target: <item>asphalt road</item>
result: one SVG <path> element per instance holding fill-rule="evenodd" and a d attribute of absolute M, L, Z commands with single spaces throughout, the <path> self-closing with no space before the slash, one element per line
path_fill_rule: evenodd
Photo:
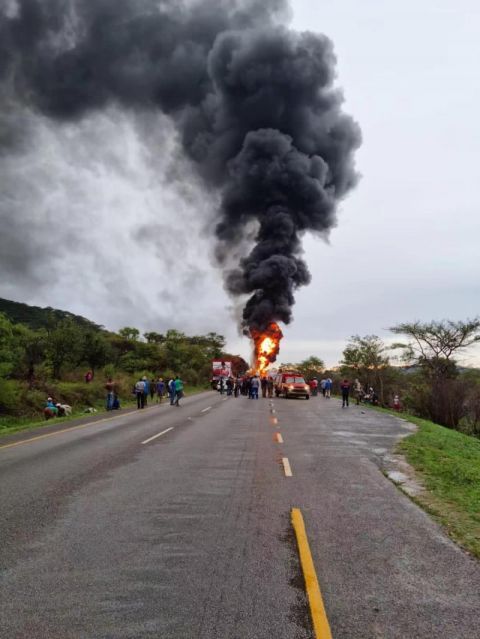
<path fill-rule="evenodd" d="M 224 398 L 213 392 L 187 398 L 179 409 L 165 405 L 89 423 L 85 420 L 55 427 L 0 441 L 0 637 L 7 639 L 131 639 L 154 637 L 164 639 L 301 639 L 313 636 L 290 516 L 291 507 L 301 508 L 334 639 L 480 639 L 480 564 L 461 551 L 441 531 L 438 526 L 380 472 L 382 458 L 409 429 L 399 419 L 354 407 L 343 410 L 336 399 L 286 400 L 257 400 Z M 284 458 L 288 458 L 292 476 L 287 476 Z M 47 437 L 26 441 L 44 433 Z"/>

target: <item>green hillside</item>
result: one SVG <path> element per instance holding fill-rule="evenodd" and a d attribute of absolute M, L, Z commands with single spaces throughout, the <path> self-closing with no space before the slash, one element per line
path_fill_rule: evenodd
<path fill-rule="evenodd" d="M 0 313 L 4 314 L 14 323 L 21 323 L 35 330 L 43 328 L 47 329 L 53 327 L 60 321 L 67 319 L 72 321 L 80 327 L 92 330 L 102 330 L 102 327 L 83 317 L 64 311 L 49 307 L 43 308 L 0 298 Z"/>

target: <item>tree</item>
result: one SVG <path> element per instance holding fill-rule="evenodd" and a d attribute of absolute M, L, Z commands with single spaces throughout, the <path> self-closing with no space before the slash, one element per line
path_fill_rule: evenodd
<path fill-rule="evenodd" d="M 12 323 L 4 314 L 0 313 L 0 377 L 7 377 L 14 372 L 17 363 L 21 356 L 21 350 L 19 350 L 19 346 L 14 334 L 14 327 Z"/>
<path fill-rule="evenodd" d="M 157 332 L 152 331 L 150 332 L 145 332 L 143 336 L 150 345 L 150 343 L 159 344 L 165 341 L 165 336 L 162 334 L 157 333 Z"/>
<path fill-rule="evenodd" d="M 123 327 L 118 331 L 119 335 L 125 338 L 126 339 L 133 341 L 137 341 L 139 337 L 140 333 L 141 332 L 137 329 L 133 327 Z"/>
<path fill-rule="evenodd" d="M 29 388 L 33 388 L 35 381 L 35 367 L 42 363 L 46 357 L 47 341 L 47 332 L 43 329 L 35 331 L 21 324 L 17 324 L 14 328 L 14 334 L 18 343 L 23 350 L 23 366 L 29 386 Z"/>
<path fill-rule="evenodd" d="M 112 355 L 110 345 L 101 333 L 91 331 L 84 334 L 83 351 L 83 359 L 88 363 L 93 375 L 97 369 L 105 365 L 110 360 Z"/>
<path fill-rule="evenodd" d="M 385 370 L 389 368 L 389 357 L 385 355 L 386 347 L 382 340 L 377 335 L 369 335 L 362 337 L 357 335 L 351 337 L 349 342 L 343 352 L 342 366 L 348 369 L 356 376 L 367 386 L 371 386 L 378 389 L 379 393 L 380 402 L 384 403 Z"/>
<path fill-rule="evenodd" d="M 395 343 L 391 348 L 401 350 L 404 360 L 417 366 L 420 371 L 419 382 L 414 389 L 414 408 L 420 415 L 449 428 L 458 428 L 461 419 L 468 411 L 466 404 L 466 387 L 462 380 L 456 379 L 458 371 L 454 357 L 463 350 L 480 341 L 480 319 L 464 321 L 441 320 L 443 321 L 403 323 L 391 328 L 393 333 L 406 336 L 408 341 Z"/>
<path fill-rule="evenodd" d="M 298 370 L 300 371 L 306 380 L 310 380 L 314 377 L 320 376 L 325 368 L 323 360 L 315 356 L 311 356 L 304 360 L 297 365 Z"/>
<path fill-rule="evenodd" d="M 407 336 L 408 341 L 395 343 L 391 348 L 403 350 L 403 360 L 411 362 L 429 371 L 433 378 L 440 379 L 455 376 L 456 369 L 455 362 L 453 358 L 456 354 L 474 344 L 480 342 L 480 319 L 454 322 L 450 320 L 436 321 L 424 323 L 418 321 L 411 323 L 403 323 L 389 329 L 395 334 Z"/>
<path fill-rule="evenodd" d="M 61 369 L 66 363 L 75 366 L 81 362 L 83 353 L 83 336 L 82 331 L 71 319 L 66 319 L 59 322 L 55 328 L 49 332 L 46 343 L 46 350 L 49 358 L 52 364 L 53 374 L 56 379 L 60 379 Z"/>

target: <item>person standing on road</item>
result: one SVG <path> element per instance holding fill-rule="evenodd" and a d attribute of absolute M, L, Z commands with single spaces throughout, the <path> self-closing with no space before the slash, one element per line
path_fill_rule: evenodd
<path fill-rule="evenodd" d="M 322 379 L 320 383 L 320 385 L 323 397 L 326 397 L 326 380 L 324 379 Z"/>
<path fill-rule="evenodd" d="M 152 378 L 149 383 L 149 389 L 151 401 L 153 403 L 154 396 L 156 392 L 156 384 L 154 379 Z"/>
<path fill-rule="evenodd" d="M 174 384 L 175 392 L 175 404 L 178 408 L 180 406 L 179 402 L 180 400 L 183 396 L 183 383 L 178 374 L 175 378 Z"/>
<path fill-rule="evenodd" d="M 135 391 L 137 402 L 137 409 L 143 409 L 145 406 L 145 384 L 143 379 L 139 379 L 135 385 Z"/>
<path fill-rule="evenodd" d="M 257 401 L 259 397 L 259 393 L 260 381 L 257 375 L 255 375 L 251 380 L 250 386 L 251 396 L 252 399 L 257 399 Z"/>
<path fill-rule="evenodd" d="M 349 406 L 349 402 L 350 384 L 348 380 L 344 379 L 340 386 L 342 397 L 342 408 L 348 407 Z"/>
<path fill-rule="evenodd" d="M 273 398 L 273 396 L 274 382 L 272 377 L 268 377 L 267 384 L 267 392 L 268 398 Z"/>
<path fill-rule="evenodd" d="M 267 379 L 266 377 L 262 377 L 261 380 L 261 384 L 262 398 L 266 398 L 267 394 Z"/>
<path fill-rule="evenodd" d="M 160 377 L 159 377 L 156 383 L 157 403 L 161 403 L 164 395 L 165 389 L 165 384 L 162 378 Z"/>
<path fill-rule="evenodd" d="M 353 385 L 353 393 L 356 400 L 356 405 L 360 405 L 363 394 L 363 390 L 360 381 L 356 378 Z"/>
<path fill-rule="evenodd" d="M 168 392 L 170 401 L 170 405 L 174 405 L 175 393 L 175 382 L 174 378 L 171 378 L 168 383 Z"/>
<path fill-rule="evenodd" d="M 331 392 L 333 385 L 332 379 L 331 378 L 327 378 L 325 381 L 325 391 L 324 396 L 327 398 L 331 398 Z"/>
<path fill-rule="evenodd" d="M 107 392 L 106 403 L 106 410 L 108 411 L 113 409 L 115 394 L 115 384 L 112 378 L 108 378 L 108 380 L 106 384 L 105 383 L 105 388 Z"/>
<path fill-rule="evenodd" d="M 150 390 L 150 384 L 147 377 L 145 376 L 144 375 L 142 379 L 144 383 L 144 401 L 146 407 L 148 403 L 148 397 Z"/>

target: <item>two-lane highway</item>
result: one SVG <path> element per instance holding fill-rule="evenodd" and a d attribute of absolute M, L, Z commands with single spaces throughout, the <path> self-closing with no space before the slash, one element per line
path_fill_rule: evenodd
<path fill-rule="evenodd" d="M 480 598 L 479 564 L 453 545 L 424 513 L 402 494 L 379 472 L 380 459 L 409 429 L 397 419 L 352 407 L 343 411 L 336 400 L 303 400 L 227 398 L 213 392 L 186 399 L 183 407 L 160 406 L 39 438 L 34 434 L 20 436 L 27 442 L 0 442 L 1 548 L 0 638 L 97 639 L 157 637 L 164 639 L 306 639 L 314 636 L 291 518 L 292 507 L 302 512 L 326 610 L 334 638 L 475 639 Z"/>
<path fill-rule="evenodd" d="M 141 413 L 0 450 L 3 512 L 8 513 L 2 524 L 2 537 L 9 540 L 2 548 L 2 637 L 43 637 L 47 638 L 100 637 L 308 637 L 308 618 L 304 592 L 292 584 L 300 575 L 290 533 L 289 511 L 277 486 L 281 476 L 275 460 L 275 443 L 269 431 L 268 413 L 263 403 L 208 394 L 187 400 L 181 408 L 167 406 Z"/>

